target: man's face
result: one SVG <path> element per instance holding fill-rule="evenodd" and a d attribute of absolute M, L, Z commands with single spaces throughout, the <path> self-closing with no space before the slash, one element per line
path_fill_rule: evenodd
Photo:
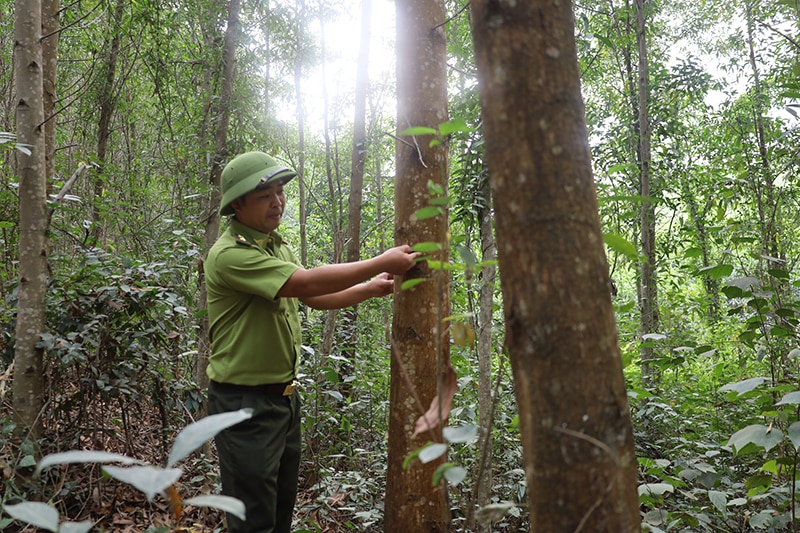
<path fill-rule="evenodd" d="M 280 224 L 286 203 L 286 196 L 284 190 L 284 183 L 277 181 L 267 184 L 262 188 L 236 199 L 231 205 L 235 212 L 237 221 L 247 226 L 263 233 L 269 233 L 278 228 Z"/>

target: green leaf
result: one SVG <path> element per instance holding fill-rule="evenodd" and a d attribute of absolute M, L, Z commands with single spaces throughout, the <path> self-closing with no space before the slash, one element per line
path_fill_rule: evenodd
<path fill-rule="evenodd" d="M 208 416 L 184 428 L 176 437 L 169 457 L 167 466 L 171 466 L 187 456 L 200 447 L 207 441 L 217 435 L 220 431 L 237 424 L 252 417 L 252 408 L 245 408 L 237 411 L 222 413 Z"/>
<path fill-rule="evenodd" d="M 23 502 L 15 505 L 7 505 L 3 507 L 4 511 L 13 518 L 17 520 L 49 531 L 58 532 L 59 512 L 51 506 L 40 502 Z"/>
<path fill-rule="evenodd" d="M 795 391 L 787 394 L 782 397 L 782 399 L 775 404 L 776 406 L 781 405 L 796 405 L 800 404 L 800 391 Z"/>
<path fill-rule="evenodd" d="M 432 478 L 432 486 L 436 486 L 440 483 L 444 476 L 447 471 L 455 465 L 449 461 L 438 466 L 434 472 Z"/>
<path fill-rule="evenodd" d="M 662 496 L 666 493 L 670 493 L 674 491 L 673 485 L 666 483 L 646 483 L 638 486 L 638 490 L 639 496 L 645 495 L 654 496 Z"/>
<path fill-rule="evenodd" d="M 405 280 L 401 285 L 401 290 L 406 290 L 411 288 L 425 281 L 427 281 L 427 278 L 411 278 L 413 279 Z"/>
<path fill-rule="evenodd" d="M 78 463 L 114 463 L 116 462 L 124 464 L 143 464 L 142 461 L 126 456 L 114 453 L 97 451 L 72 450 L 72 451 L 63 452 L 47 455 L 40 461 L 34 474 L 37 475 L 42 471 L 48 467 L 61 464 Z"/>
<path fill-rule="evenodd" d="M 466 122 L 462 118 L 457 118 L 448 122 L 440 124 L 439 129 L 440 135 L 445 136 L 451 133 L 459 131 L 469 132 L 470 131 L 474 131 L 474 129 L 467 126 Z"/>
<path fill-rule="evenodd" d="M 730 391 L 735 392 L 739 395 L 741 395 L 751 391 L 758 387 L 767 381 L 767 378 L 761 377 L 755 377 L 757 378 L 752 378 L 739 382 L 725 385 L 719 389 L 722 391 Z"/>
<path fill-rule="evenodd" d="M 93 528 L 94 524 L 92 521 L 84 521 L 80 522 L 62 522 L 59 528 L 58 533 L 87 533 Z"/>
<path fill-rule="evenodd" d="M 727 510 L 727 497 L 726 493 L 718 491 L 709 490 L 708 493 L 709 498 L 712 503 L 721 513 L 725 513 Z"/>
<path fill-rule="evenodd" d="M 438 133 L 436 129 L 428 127 L 419 126 L 417 127 L 412 127 L 404 130 L 399 134 L 404 136 L 425 135 L 435 135 Z"/>
<path fill-rule="evenodd" d="M 800 422 L 795 422 L 791 424 L 787 430 L 787 434 L 789 438 L 794 446 L 796 450 L 800 449 Z"/>
<path fill-rule="evenodd" d="M 416 244 L 412 246 L 412 250 L 416 252 L 424 253 L 428 253 L 438 251 L 443 248 L 442 244 L 438 242 L 422 242 Z"/>
<path fill-rule="evenodd" d="M 443 436 L 449 443 L 462 443 L 467 442 L 476 437 L 478 431 L 478 427 L 471 424 L 456 427 L 450 426 L 443 428 Z"/>
<path fill-rule="evenodd" d="M 604 233 L 603 235 L 604 241 L 609 248 L 614 251 L 625 256 L 634 261 L 639 261 L 640 257 L 635 246 L 629 241 L 620 235 L 613 233 Z"/>
<path fill-rule="evenodd" d="M 454 486 L 458 485 L 462 481 L 466 478 L 467 472 L 463 467 L 459 466 L 454 466 L 451 468 L 449 468 L 445 471 L 444 476 L 447 481 Z"/>
<path fill-rule="evenodd" d="M 447 444 L 441 443 L 431 443 L 420 449 L 419 458 L 422 463 L 425 464 L 437 459 L 446 453 L 448 448 Z"/>
<path fill-rule="evenodd" d="M 733 271 L 733 265 L 720 265 L 705 267 L 700 269 L 698 273 L 706 275 L 713 279 L 721 279 L 731 275 Z"/>
<path fill-rule="evenodd" d="M 746 427 L 738 431 L 732 435 L 727 444 L 735 449 L 737 454 L 744 449 L 746 445 L 751 444 L 764 448 L 767 452 L 783 440 L 783 434 L 778 428 L 769 428 L 760 424 L 755 424 Z"/>
<path fill-rule="evenodd" d="M 126 483 L 145 493 L 148 500 L 152 500 L 156 495 L 162 492 L 178 480 L 182 472 L 180 469 L 169 468 L 167 469 L 151 466 L 118 467 L 110 466 L 106 466 L 102 468 L 108 475 L 118 480 Z"/>
<path fill-rule="evenodd" d="M 219 495 L 202 495 L 184 500 L 185 505 L 192 505 L 200 507 L 206 507 L 218 509 L 232 514 L 242 520 L 246 520 L 245 509 L 244 503 L 239 499 L 227 496 Z"/>
<path fill-rule="evenodd" d="M 415 212 L 414 215 L 417 220 L 423 220 L 435 217 L 443 213 L 442 208 L 435 206 L 427 206 Z"/>

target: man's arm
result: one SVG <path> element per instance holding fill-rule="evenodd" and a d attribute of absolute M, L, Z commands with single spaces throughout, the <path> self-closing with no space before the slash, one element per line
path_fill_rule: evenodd
<path fill-rule="evenodd" d="M 390 249 L 383 253 L 370 259 L 355 262 L 324 265 L 307 270 L 302 268 L 295 271 L 278 292 L 276 297 L 293 297 L 300 298 L 305 301 L 310 298 L 326 295 L 332 296 L 336 293 L 345 292 L 349 289 L 356 291 L 352 294 L 339 295 L 346 300 L 364 296 L 361 300 L 371 297 L 370 293 L 365 296 L 360 293 L 368 288 L 359 286 L 364 281 L 384 272 L 393 275 L 402 275 L 414 266 L 416 258 L 422 255 L 414 251 L 407 245 L 402 245 Z M 374 290 L 375 286 L 368 290 Z M 344 307 L 351 305 L 346 303 Z"/>
<path fill-rule="evenodd" d="M 320 296 L 300 298 L 304 303 L 310 307 L 320 310 L 339 309 L 355 305 L 369 298 L 385 296 L 393 292 L 394 282 L 391 274 L 384 273 L 366 283 L 361 283 L 347 289 L 338 292 Z"/>

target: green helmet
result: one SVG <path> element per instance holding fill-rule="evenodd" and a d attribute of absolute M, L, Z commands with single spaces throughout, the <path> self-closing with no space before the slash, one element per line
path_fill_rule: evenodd
<path fill-rule="evenodd" d="M 252 151 L 237 156 L 226 165 L 221 174 L 221 185 L 222 197 L 220 211 L 220 215 L 233 215 L 234 211 L 230 204 L 236 199 L 255 190 L 259 186 L 276 181 L 287 182 L 296 176 L 296 172 L 288 168 L 265 153 L 258 151 Z"/>

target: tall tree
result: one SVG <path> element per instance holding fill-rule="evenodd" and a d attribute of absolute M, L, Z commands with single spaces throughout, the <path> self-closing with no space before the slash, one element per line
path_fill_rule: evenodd
<path fill-rule="evenodd" d="M 44 120 L 42 28 L 42 0 L 15 0 L 15 40 L 14 44 L 16 87 L 17 139 L 24 148 L 17 152 L 17 174 L 19 178 L 19 282 L 16 330 L 14 386 L 14 413 L 22 431 L 29 431 L 32 436 L 38 436 L 41 426 L 40 412 L 43 406 L 43 353 L 38 344 L 45 329 L 45 294 L 47 283 L 47 268 L 48 246 L 46 204 L 46 162 Z"/>
<path fill-rule="evenodd" d="M 366 113 L 367 93 L 369 81 L 368 74 L 368 66 L 371 30 L 371 0 L 362 0 L 362 8 L 361 31 L 355 92 L 355 104 L 353 134 L 353 145 L 351 155 L 351 176 L 349 189 L 348 220 L 346 231 L 346 262 L 360 261 L 361 229 L 361 215 L 363 199 L 363 186 L 367 146 L 366 125 Z M 343 344 L 345 348 L 342 355 L 347 359 L 340 374 L 352 375 L 354 371 L 355 357 L 357 305 L 343 311 Z M 349 395 L 350 389 L 347 385 L 342 392 Z"/>
<path fill-rule="evenodd" d="M 506 347 L 513 367 L 532 526 L 541 531 L 639 532 L 640 518 L 632 431 L 609 287 L 609 279 L 593 179 L 577 61 L 572 3 L 527 2 L 509 3 L 475 0 L 472 4 L 473 29 L 486 140 L 485 147 L 495 208 L 498 254 L 506 322 Z"/>
<path fill-rule="evenodd" d="M 638 83 L 637 87 L 638 101 L 638 148 L 637 153 L 639 174 L 640 192 L 642 199 L 640 214 L 640 234 L 642 251 L 644 259 L 641 264 L 639 298 L 641 325 L 641 335 L 647 335 L 657 332 L 659 320 L 657 296 L 658 292 L 656 262 L 656 230 L 655 204 L 650 200 L 652 187 L 651 168 L 651 140 L 649 110 L 649 74 L 646 15 L 647 0 L 635 0 L 636 8 L 636 37 L 638 49 Z M 654 356 L 653 349 L 648 343 L 643 343 L 641 356 L 643 365 L 642 373 L 645 379 L 652 379 L 655 373 L 651 363 Z"/>
<path fill-rule="evenodd" d="M 227 148 L 233 88 L 235 78 L 236 50 L 241 30 L 240 16 L 241 0 L 230 0 L 228 6 L 227 25 L 223 44 L 222 65 L 222 77 L 220 85 L 220 93 L 217 106 L 214 139 L 214 154 L 209 172 L 210 198 L 206 215 L 205 242 L 205 249 L 209 250 L 219 235 L 220 225 L 219 204 L 221 199 L 220 178 L 229 154 Z M 208 344 L 208 321 L 204 318 L 201 322 L 200 340 L 195 371 L 195 380 L 202 389 L 209 385 L 206 373 L 210 348 Z M 207 304 L 207 296 L 201 273 L 200 286 L 200 307 L 205 308 Z"/>
<path fill-rule="evenodd" d="M 443 532 L 448 530 L 449 516 L 445 486 L 432 484 L 433 473 L 444 458 L 404 470 L 403 463 L 406 456 L 430 440 L 441 441 L 441 425 L 414 436 L 414 429 L 423 403 L 442 397 L 450 379 L 448 328 L 443 319 L 449 315 L 449 278 L 446 270 L 432 268 L 422 263 L 405 276 L 425 278 L 424 282 L 406 290 L 395 290 L 392 346 L 388 464 L 385 506 L 385 532 L 402 533 L 413 531 Z M 447 121 L 446 45 L 444 32 L 445 8 L 442 0 L 412 0 L 396 3 L 397 89 L 397 125 L 400 132 L 415 125 L 436 128 Z M 444 242 L 447 237 L 447 215 L 442 215 L 421 220 L 414 214 L 429 203 L 429 183 L 444 193 L 447 187 L 448 161 L 446 143 L 430 143 L 430 136 L 413 137 L 396 142 L 395 243 Z M 436 260 L 448 262 L 445 251 Z"/>

